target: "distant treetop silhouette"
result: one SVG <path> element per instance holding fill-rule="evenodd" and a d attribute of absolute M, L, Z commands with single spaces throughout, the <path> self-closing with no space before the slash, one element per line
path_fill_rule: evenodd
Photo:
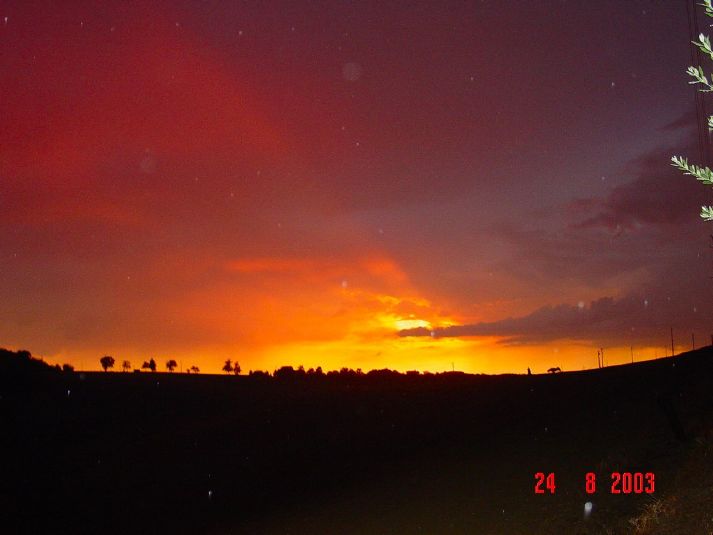
<path fill-rule="evenodd" d="M 100 358 L 100 363 L 102 367 L 105 372 L 108 371 L 109 368 L 113 368 L 115 361 L 114 357 L 107 355 L 104 356 Z"/>

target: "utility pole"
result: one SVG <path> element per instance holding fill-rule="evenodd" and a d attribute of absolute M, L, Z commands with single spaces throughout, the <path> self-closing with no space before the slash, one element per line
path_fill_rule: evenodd
<path fill-rule="evenodd" d="M 693 331 L 691 334 L 692 346 L 692 350 L 695 350 L 695 339 Z"/>
<path fill-rule="evenodd" d="M 673 330 L 671 326 L 670 334 L 671 332 L 671 346 L 672 354 L 671 356 L 673 357 L 675 353 L 674 348 Z"/>
<path fill-rule="evenodd" d="M 634 363 L 633 350 L 633 346 L 630 346 L 631 354 L 631 361 L 632 365 Z"/>

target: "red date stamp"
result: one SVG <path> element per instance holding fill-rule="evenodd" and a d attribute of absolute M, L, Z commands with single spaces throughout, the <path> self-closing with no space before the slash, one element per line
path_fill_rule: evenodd
<path fill-rule="evenodd" d="M 655 474 L 652 472 L 612 472 L 610 475 L 610 480 L 605 486 L 611 494 L 653 494 L 655 491 Z M 538 472 L 534 475 L 535 479 L 534 490 L 535 494 L 544 494 L 546 493 L 555 494 L 556 488 L 555 473 Z M 584 478 L 584 486 L 586 494 L 593 494 L 597 492 L 597 475 L 593 472 L 587 472 Z"/>

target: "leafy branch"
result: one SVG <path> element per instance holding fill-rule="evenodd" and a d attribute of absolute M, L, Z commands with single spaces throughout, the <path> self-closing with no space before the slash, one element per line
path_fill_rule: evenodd
<path fill-rule="evenodd" d="M 696 179 L 707 185 L 713 185 L 713 171 L 707 167 L 703 168 L 693 164 L 689 164 L 686 157 L 674 156 L 671 159 L 672 163 L 671 165 L 684 172 L 685 175 L 690 175 L 696 177 Z"/>
<path fill-rule="evenodd" d="M 713 83 L 709 82 L 702 68 L 699 66 L 697 67 L 691 66 L 687 69 L 687 73 L 695 80 L 687 83 L 692 84 L 697 84 L 699 83 L 704 85 L 709 89 L 699 89 L 700 91 L 705 92 L 709 92 L 713 91 Z"/>
<path fill-rule="evenodd" d="M 673 156 L 670 164 L 681 171 L 686 175 L 694 176 L 696 179 L 704 184 L 713 186 L 713 171 L 708 167 L 702 167 L 689 163 L 687 159 L 681 156 Z M 713 77 L 710 82 L 701 66 L 689 66 L 686 72 L 694 80 L 687 83 L 692 84 L 700 84 L 704 87 L 699 87 L 697 91 L 704 92 L 713 92 Z M 698 41 L 692 41 L 692 43 L 713 60 L 713 48 L 710 37 L 700 33 Z M 702 206 L 701 209 L 700 217 L 707 221 L 713 221 L 713 206 Z M 704 0 L 699 5 L 703 7 L 707 16 L 713 17 L 713 0 Z M 709 130 L 713 130 L 713 115 L 708 117 L 707 122 Z"/>
<path fill-rule="evenodd" d="M 701 33 L 699 36 L 699 41 L 691 41 L 695 45 L 703 52 L 713 59 L 713 50 L 711 47 L 711 42 L 709 37 Z"/>
<path fill-rule="evenodd" d="M 713 171 L 708 167 L 700 167 L 693 164 L 689 164 L 686 158 L 678 156 L 673 156 L 671 159 L 672 163 L 671 165 L 684 172 L 684 174 L 693 176 L 698 180 L 707 185 L 713 185 Z M 700 217 L 707 221 L 713 221 L 713 206 L 702 206 Z M 712 118 L 709 118 L 709 125 Z"/>

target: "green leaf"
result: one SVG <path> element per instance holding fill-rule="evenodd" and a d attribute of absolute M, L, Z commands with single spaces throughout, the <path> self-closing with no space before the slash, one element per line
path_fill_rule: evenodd
<path fill-rule="evenodd" d="M 705 8 L 706 15 L 713 17 L 713 6 L 711 2 L 711 0 L 704 0 L 702 4 L 696 4 Z"/>

